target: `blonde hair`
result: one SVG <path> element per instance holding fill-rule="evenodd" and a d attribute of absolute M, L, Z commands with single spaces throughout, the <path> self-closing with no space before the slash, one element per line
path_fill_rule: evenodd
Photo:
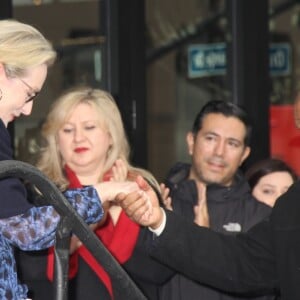
<path fill-rule="evenodd" d="M 120 112 L 112 96 L 108 93 L 102 90 L 88 87 L 77 87 L 66 92 L 59 97 L 53 104 L 42 128 L 42 135 L 46 141 L 46 146 L 42 149 L 40 159 L 37 166 L 42 171 L 63 190 L 68 185 L 68 181 L 64 173 L 63 161 L 56 142 L 58 132 L 65 122 L 67 121 L 75 107 L 82 103 L 89 104 L 98 113 L 100 124 L 110 133 L 112 140 L 112 144 L 107 154 L 107 157 L 103 172 L 100 176 L 102 177 L 104 173 L 111 169 L 114 163 L 118 159 L 122 159 L 128 167 L 129 174 L 133 177 L 140 173 L 143 176 L 153 185 L 159 190 L 159 185 L 151 173 L 143 169 L 134 167 L 129 162 L 129 146 L 123 124 Z"/>
<path fill-rule="evenodd" d="M 25 75 L 28 69 L 43 64 L 50 66 L 54 63 L 56 57 L 56 53 L 51 44 L 39 31 L 30 25 L 26 24 L 11 19 L 9 20 L 0 20 L 0 62 L 3 63 L 8 76 L 13 77 L 17 77 Z"/>

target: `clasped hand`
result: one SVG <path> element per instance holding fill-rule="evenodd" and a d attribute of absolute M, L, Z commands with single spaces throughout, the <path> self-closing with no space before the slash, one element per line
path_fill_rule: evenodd
<path fill-rule="evenodd" d="M 160 207 L 158 199 L 154 191 L 146 181 L 143 177 L 139 176 L 136 179 L 136 183 L 140 189 L 129 194 L 123 193 L 119 193 L 116 197 L 115 201 L 119 204 L 128 216 L 134 221 L 139 224 L 143 226 L 148 226 L 155 229 L 160 225 L 163 219 L 163 213 Z"/>

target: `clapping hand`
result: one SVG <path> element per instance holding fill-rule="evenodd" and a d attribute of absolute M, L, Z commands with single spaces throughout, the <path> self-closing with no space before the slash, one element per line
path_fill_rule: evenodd
<path fill-rule="evenodd" d="M 170 196 L 169 197 L 170 189 L 163 183 L 160 184 L 161 192 L 161 197 L 164 205 L 166 209 L 173 211 L 171 210 L 173 210 L 172 205 L 172 200 Z"/>
<path fill-rule="evenodd" d="M 205 184 L 200 182 L 196 182 L 198 193 L 198 202 L 196 206 L 194 206 L 194 210 L 195 216 L 194 222 L 200 226 L 208 227 L 210 226 L 208 210 L 207 205 L 206 189 L 206 185 Z"/>

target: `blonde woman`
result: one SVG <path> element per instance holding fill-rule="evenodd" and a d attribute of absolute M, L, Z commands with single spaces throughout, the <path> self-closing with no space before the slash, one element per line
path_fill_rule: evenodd
<path fill-rule="evenodd" d="M 38 166 L 62 191 L 71 188 L 80 188 L 84 186 L 96 185 L 101 182 L 130 180 L 134 181 L 137 175 L 142 175 L 158 192 L 159 186 L 154 177 L 146 170 L 132 166 L 129 161 L 129 147 L 121 116 L 117 106 L 110 94 L 102 90 L 85 87 L 78 87 L 65 93 L 55 101 L 47 117 L 42 129 L 42 134 L 46 141 L 46 144 L 42 151 Z M 147 263 L 147 257 L 141 248 L 145 237 L 141 228 L 127 217 L 119 206 L 112 205 L 108 210 L 106 222 L 99 227 L 95 229 L 95 233 L 113 255 L 138 282 L 140 286 L 147 283 L 147 275 L 152 283 L 162 280 L 169 274 L 164 267 L 155 269 L 158 278 L 148 267 L 156 268 L 155 263 Z M 70 280 L 70 296 L 73 300 L 78 299 L 122 299 L 122 295 L 118 295 L 108 275 L 102 267 L 94 261 L 89 252 L 79 241 L 73 238 L 72 252 L 76 248 L 71 257 Z M 51 299 L 51 295 L 40 289 L 40 281 L 32 285 L 35 294 L 40 293 L 38 298 Z M 48 254 L 47 274 L 51 279 L 53 270 L 53 253 Z M 152 291 L 152 287 L 143 289 L 149 298 L 156 299 L 149 295 Z"/>

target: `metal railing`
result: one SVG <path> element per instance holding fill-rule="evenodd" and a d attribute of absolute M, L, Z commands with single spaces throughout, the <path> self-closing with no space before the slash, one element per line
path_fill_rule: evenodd
<path fill-rule="evenodd" d="M 114 282 L 118 283 L 114 288 L 121 291 L 124 299 L 137 300 L 146 300 L 146 298 L 141 292 L 123 269 L 93 232 L 77 213 L 56 186 L 41 172 L 30 164 L 14 160 L 8 160 L 4 161 L 0 161 L 0 179 L 7 177 L 15 177 L 26 180 L 35 185 L 45 198 L 45 205 L 52 205 L 61 217 L 56 233 L 56 243 L 54 247 L 55 263 L 54 283 L 55 285 L 55 300 L 68 300 L 68 278 L 69 256 L 69 245 L 71 233 L 76 235 L 99 263 L 101 264 Z"/>

